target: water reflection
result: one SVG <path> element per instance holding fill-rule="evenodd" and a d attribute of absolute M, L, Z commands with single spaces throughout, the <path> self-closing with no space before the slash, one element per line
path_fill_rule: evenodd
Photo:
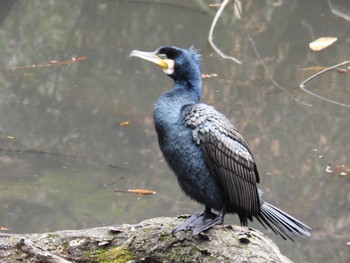
<path fill-rule="evenodd" d="M 208 30 L 215 11 L 207 8 L 208 1 L 181 1 L 179 5 L 106 1 L 18 1 L 2 16 L 0 49 L 2 54 L 0 77 L 1 82 L 0 97 L 0 167 L 0 225 L 8 228 L 17 233 L 51 231 L 61 229 L 90 227 L 105 224 L 134 223 L 147 218 L 199 211 L 202 207 L 188 200 L 180 191 L 175 178 L 166 166 L 158 149 L 152 121 L 152 105 L 161 92 L 171 85 L 171 80 L 150 64 L 129 60 L 128 55 L 132 49 L 153 50 L 161 45 L 171 44 L 187 47 L 194 44 L 203 54 L 203 73 L 218 73 L 218 78 L 204 79 L 204 101 L 214 105 L 234 122 L 246 139 L 255 155 L 262 178 L 261 186 L 268 201 L 275 204 L 315 228 L 311 239 L 287 243 L 271 235 L 286 255 L 296 262 L 345 262 L 349 260 L 345 244 L 349 238 L 350 211 L 349 198 L 349 178 L 324 173 L 327 163 L 348 163 L 349 141 L 348 127 L 349 119 L 348 110 L 313 98 L 293 88 L 311 73 L 299 69 L 309 66 L 326 66 L 344 60 L 348 54 L 348 22 L 333 15 L 326 3 L 313 1 L 279 1 L 270 5 L 264 1 L 245 6 L 242 22 L 233 19 L 230 10 L 224 13 L 214 34 L 215 40 L 224 51 L 244 61 L 243 65 L 238 66 L 213 54 L 206 41 Z M 346 103 L 350 100 L 345 87 L 349 87 L 349 76 L 331 72 L 310 83 L 309 88 L 321 95 Z M 266 75 L 249 42 L 247 32 L 254 41 L 273 78 L 297 98 L 314 106 L 306 107 L 294 101 L 284 92 L 273 86 Z M 337 44 L 320 53 L 309 52 L 307 45 L 314 37 L 332 34 L 340 39 Z M 65 61 L 78 56 L 86 56 L 86 61 L 50 67 L 8 70 L 12 67 L 48 63 L 53 60 Z M 112 189 L 125 189 L 146 188 L 157 191 L 159 195 L 149 196 L 115 193 Z M 230 223 L 238 223 L 234 215 L 224 218 Z M 129 121 L 131 125 L 119 126 L 121 121 Z"/>

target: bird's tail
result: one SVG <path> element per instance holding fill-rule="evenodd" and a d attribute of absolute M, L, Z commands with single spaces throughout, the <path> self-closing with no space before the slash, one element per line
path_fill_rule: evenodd
<path fill-rule="evenodd" d="M 258 220 L 266 229 L 266 225 L 273 230 L 276 234 L 281 236 L 284 240 L 288 238 L 294 241 L 291 234 L 295 234 L 301 237 L 308 237 L 312 234 L 309 232 L 311 228 L 285 212 L 274 206 L 264 201 L 261 206 L 261 211 L 260 215 L 256 216 Z"/>

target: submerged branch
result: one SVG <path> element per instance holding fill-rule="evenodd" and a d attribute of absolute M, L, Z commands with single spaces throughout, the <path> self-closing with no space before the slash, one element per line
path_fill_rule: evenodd
<path fill-rule="evenodd" d="M 312 105 L 301 101 L 294 96 L 274 80 L 270 73 L 269 69 L 268 68 L 264 62 L 253 40 L 250 36 L 246 29 L 243 27 L 244 30 L 253 49 L 255 54 L 262 65 L 266 74 L 268 78 L 274 86 L 280 89 L 280 90 L 284 92 L 291 98 L 295 101 L 306 106 L 310 106 Z M 220 7 L 213 20 L 212 24 L 210 28 L 208 39 L 212 47 L 219 55 L 225 59 L 230 59 L 237 63 L 237 64 L 241 64 L 242 62 L 233 57 L 226 55 L 214 44 L 213 39 L 213 32 L 217 22 L 227 4 L 228 4 L 229 0 L 224 0 L 220 6 Z M 240 15 L 242 15 L 242 12 L 239 4 L 237 4 L 236 0 L 233 2 L 236 6 L 236 8 Z"/>
<path fill-rule="evenodd" d="M 266 75 L 273 85 L 278 88 L 282 91 L 284 92 L 291 98 L 298 103 L 302 104 L 305 106 L 311 107 L 312 105 L 305 102 L 301 101 L 294 96 L 284 88 L 278 83 L 276 82 L 270 73 L 270 72 L 268 68 L 264 62 L 253 40 L 250 36 L 246 30 L 245 30 L 249 41 L 251 44 L 255 54 L 263 67 Z"/>
<path fill-rule="evenodd" d="M 329 71 L 339 67 L 350 63 L 350 60 L 348 60 L 326 68 L 316 73 L 305 80 L 299 85 L 299 88 L 305 92 L 315 97 L 325 101 L 331 103 L 341 106 L 350 108 L 350 104 L 345 104 L 334 100 L 328 99 L 313 92 L 305 88 L 305 84 L 312 80 L 313 79 Z"/>

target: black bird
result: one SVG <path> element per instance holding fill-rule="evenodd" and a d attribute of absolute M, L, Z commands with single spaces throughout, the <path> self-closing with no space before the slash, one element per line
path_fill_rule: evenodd
<path fill-rule="evenodd" d="M 276 207 L 262 200 L 262 191 L 258 190 L 256 185 L 260 180 L 256 164 L 247 144 L 235 127 L 224 115 L 207 104 L 199 103 L 202 92 L 202 87 L 200 63 L 200 56 L 194 48 L 183 49 L 172 46 L 166 46 L 158 49 L 154 52 L 132 51 L 130 55 L 155 63 L 170 77 L 174 80 L 174 86 L 168 91 L 162 94 L 155 103 L 153 115 L 160 148 L 166 161 L 177 177 L 178 182 L 183 191 L 192 198 L 205 206 L 205 211 L 193 215 L 173 230 L 173 232 L 192 230 L 193 236 L 218 224 L 222 224 L 226 213 L 236 213 L 240 220 L 241 225 L 245 226 L 255 217 L 264 227 L 268 226 L 277 234 L 283 237 L 292 239 L 291 234 L 296 234 L 302 237 L 310 236 L 309 227 Z M 212 213 L 211 209 L 218 210 L 218 214 Z"/>

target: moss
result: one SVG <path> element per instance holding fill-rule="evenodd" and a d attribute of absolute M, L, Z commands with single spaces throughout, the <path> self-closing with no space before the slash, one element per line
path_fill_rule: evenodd
<path fill-rule="evenodd" d="M 61 246 L 62 246 L 64 250 L 68 250 L 69 246 L 69 242 L 68 241 L 64 241 Z"/>
<path fill-rule="evenodd" d="M 94 253 L 94 257 L 98 259 L 96 260 L 101 263 L 125 263 L 133 259 L 133 258 L 130 252 L 122 246 L 121 246 L 110 249 L 102 249 L 99 251 Z"/>
<path fill-rule="evenodd" d="M 145 228 L 141 230 L 144 231 L 142 232 L 148 233 L 153 231 L 155 229 L 151 228 Z"/>
<path fill-rule="evenodd" d="M 158 240 L 164 242 L 162 241 L 173 239 L 173 236 L 171 234 L 167 233 L 163 232 L 165 233 L 160 233 Z"/>
<path fill-rule="evenodd" d="M 47 233 L 47 238 L 52 238 L 52 239 L 61 237 L 57 234 L 53 234 L 49 233 L 48 235 Z"/>

